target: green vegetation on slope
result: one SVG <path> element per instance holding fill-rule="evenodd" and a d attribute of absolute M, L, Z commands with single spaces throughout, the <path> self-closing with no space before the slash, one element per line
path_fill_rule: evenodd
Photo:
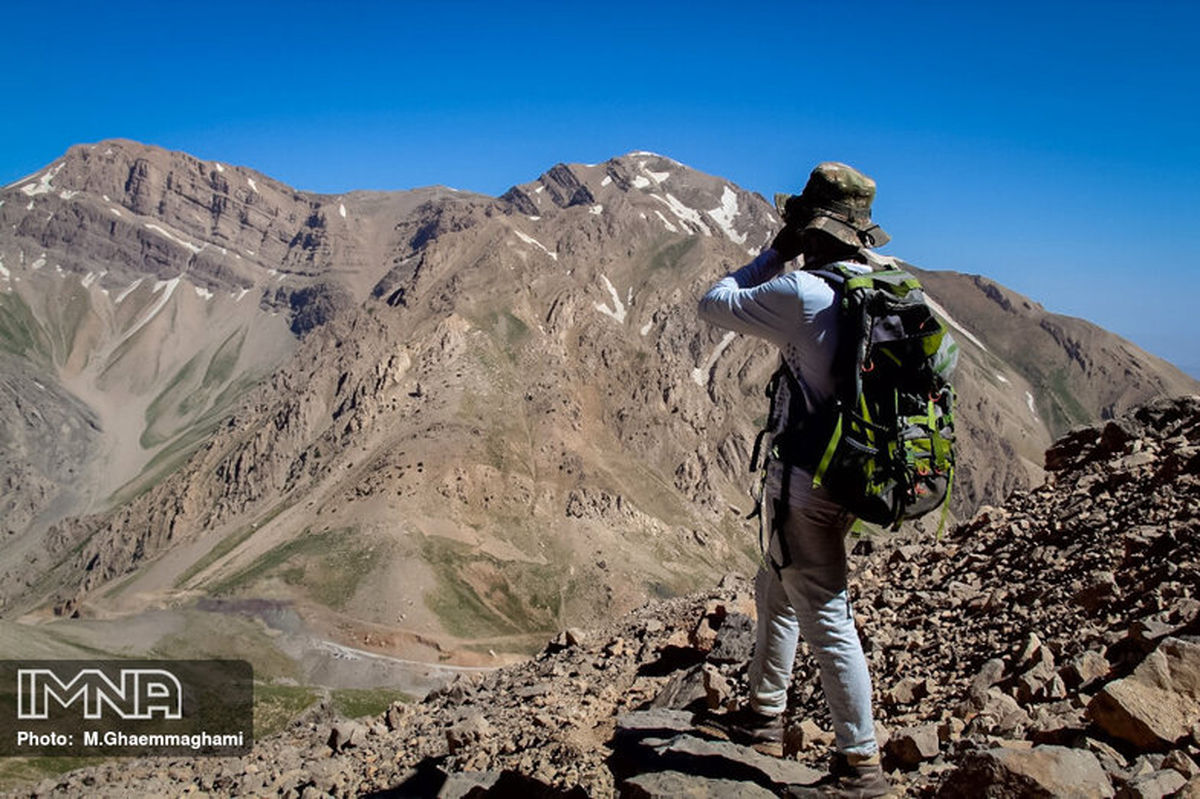
<path fill-rule="evenodd" d="M 104 757 L 57 757 L 8 757 L 0 759 L 0 791 L 11 791 L 15 793 L 18 789 L 24 787 L 27 793 L 29 787 L 42 780 L 60 775 L 73 770 L 101 764 L 107 761 Z"/>
<path fill-rule="evenodd" d="M 269 550 L 252 563 L 212 585 L 210 589 L 213 595 L 228 595 L 237 593 L 269 579 L 279 579 L 326 607 L 342 610 L 372 571 L 387 562 L 389 549 L 386 544 L 365 540 L 356 528 L 340 528 L 314 534 L 307 527 L 300 535 Z"/>
<path fill-rule="evenodd" d="M 37 321 L 28 305 L 14 292 L 0 294 L 0 349 L 44 366 L 49 365 L 52 360 L 52 346 L 45 332 Z"/>
<path fill-rule="evenodd" d="M 243 328 L 231 334 L 220 345 L 210 361 L 201 383 L 201 388 L 206 389 L 226 383 L 232 377 L 246 337 L 246 330 Z"/>
<path fill-rule="evenodd" d="M 689 236 L 680 240 L 672 242 L 656 250 L 650 258 L 649 265 L 651 271 L 657 271 L 676 268 L 682 263 L 684 256 L 690 252 L 698 243 L 699 239 L 693 236 Z"/>
<path fill-rule="evenodd" d="M 321 693 L 316 689 L 309 686 L 262 682 L 256 681 L 254 687 L 254 718 L 253 727 L 255 739 L 259 739 L 283 730 L 289 723 L 321 698 Z"/>
<path fill-rule="evenodd" d="M 170 434 L 164 430 L 158 429 L 165 417 L 170 421 L 176 421 L 168 417 L 173 411 L 182 410 L 184 404 L 194 392 L 189 380 L 196 371 L 202 355 L 198 353 L 186 362 L 176 373 L 148 406 L 145 412 L 146 425 L 139 442 L 144 449 L 151 449 L 167 440 Z"/>
<path fill-rule="evenodd" d="M 161 444 L 196 421 L 193 417 L 216 404 L 217 392 L 232 379 L 245 337 L 245 330 L 241 329 L 229 335 L 218 347 L 205 366 L 203 375 L 198 374 L 207 355 L 203 352 L 197 353 L 181 367 L 148 406 L 145 413 L 146 426 L 140 440 L 141 447 L 148 450 Z"/>
<path fill-rule="evenodd" d="M 437 536 L 426 536 L 421 538 L 421 555 L 433 570 L 438 586 L 426 595 L 425 602 L 449 632 L 464 639 L 537 632 L 551 632 L 557 629 L 564 589 L 564 576 L 559 566 L 497 559 L 466 544 Z"/>
<path fill-rule="evenodd" d="M 331 693 L 331 702 L 335 710 L 346 717 L 353 719 L 376 716 L 382 713 L 396 701 L 408 703 L 416 700 L 413 696 L 391 688 L 369 688 L 365 689 L 334 689 Z"/>
<path fill-rule="evenodd" d="M 195 576 L 226 555 L 279 515 L 288 505 L 280 504 L 251 524 L 240 528 L 227 535 L 214 545 L 207 553 L 192 564 L 175 580 L 174 587 L 178 588 L 182 587 Z"/>

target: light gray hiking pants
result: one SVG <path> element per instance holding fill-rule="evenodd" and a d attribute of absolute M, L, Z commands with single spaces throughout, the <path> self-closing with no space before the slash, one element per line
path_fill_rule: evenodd
<path fill-rule="evenodd" d="M 871 701 L 872 688 L 867 665 L 853 619 L 847 589 L 847 562 L 845 539 L 854 518 L 830 498 L 823 488 L 812 488 L 809 474 L 795 469 L 789 482 L 789 505 L 778 541 L 774 536 L 767 553 L 776 564 L 787 563 L 778 573 L 770 564 L 761 568 L 756 578 L 757 640 L 749 675 L 752 707 L 760 713 L 775 714 L 784 712 L 798 641 L 802 634 L 819 665 L 820 678 L 830 710 L 838 751 L 848 754 L 870 755 L 877 751 Z M 765 529 L 770 530 L 773 510 L 769 499 L 779 496 L 779 468 L 767 482 L 763 507 Z"/>

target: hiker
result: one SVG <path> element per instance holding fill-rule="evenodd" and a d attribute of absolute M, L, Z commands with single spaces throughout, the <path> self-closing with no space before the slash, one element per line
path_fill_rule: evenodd
<path fill-rule="evenodd" d="M 836 749 L 831 776 L 812 793 L 793 788 L 797 795 L 877 797 L 889 793 L 875 737 L 869 672 L 851 612 L 847 588 L 846 536 L 855 518 L 820 487 L 814 487 L 811 473 L 773 459 L 769 465 L 760 503 L 764 534 L 769 536 L 755 586 L 758 619 L 755 649 L 749 672 L 751 706 L 711 717 L 704 726 L 738 742 L 781 757 L 784 713 L 798 639 L 802 635 L 816 658 L 835 733 Z M 779 380 L 772 406 L 784 409 L 774 427 L 777 433 L 788 427 L 787 408 L 811 413 L 827 406 L 834 394 L 834 365 L 838 336 L 838 294 L 828 281 L 808 272 L 836 262 L 849 263 L 855 271 L 871 272 L 869 251 L 890 239 L 870 218 L 870 208 L 876 190 L 874 181 L 847 165 L 827 161 L 814 168 L 802 193 L 779 202 L 786 222 L 770 246 L 750 263 L 718 281 L 699 302 L 699 317 L 712 324 L 765 339 L 777 346 L 795 381 Z M 802 268 L 785 273 L 785 264 L 802 257 Z"/>

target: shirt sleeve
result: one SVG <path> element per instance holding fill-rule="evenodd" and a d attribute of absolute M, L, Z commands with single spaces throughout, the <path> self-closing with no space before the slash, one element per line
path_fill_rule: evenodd
<path fill-rule="evenodd" d="M 801 299 L 794 277 L 790 274 L 779 274 L 783 266 L 774 250 L 768 248 L 753 261 L 718 281 L 699 301 L 698 312 L 701 319 L 716 326 L 762 338 L 775 343 L 783 342 L 795 328 L 801 311 Z"/>

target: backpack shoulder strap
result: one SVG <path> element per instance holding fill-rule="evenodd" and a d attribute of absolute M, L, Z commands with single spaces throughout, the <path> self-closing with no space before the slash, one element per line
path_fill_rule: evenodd
<path fill-rule="evenodd" d="M 820 269 L 808 270 L 808 273 L 821 278 L 834 287 L 842 287 L 852 278 L 857 276 L 857 273 L 840 263 L 833 263 L 825 266 Z"/>

